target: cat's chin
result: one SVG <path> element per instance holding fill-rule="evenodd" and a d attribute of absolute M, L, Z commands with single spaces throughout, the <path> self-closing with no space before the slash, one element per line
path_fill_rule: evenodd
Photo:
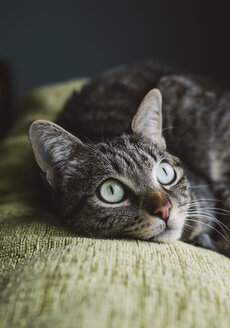
<path fill-rule="evenodd" d="M 180 239 L 182 232 L 182 230 L 180 229 L 175 229 L 169 228 L 167 227 L 166 229 L 157 235 L 151 238 L 150 240 L 156 242 L 173 242 Z"/>

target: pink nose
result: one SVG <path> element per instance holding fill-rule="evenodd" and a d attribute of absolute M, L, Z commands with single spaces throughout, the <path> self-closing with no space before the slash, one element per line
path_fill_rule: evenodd
<path fill-rule="evenodd" d="M 153 214 L 160 216 L 160 218 L 164 219 L 164 220 L 168 219 L 171 206 L 170 202 L 166 202 L 162 204 L 159 207 L 154 210 Z"/>

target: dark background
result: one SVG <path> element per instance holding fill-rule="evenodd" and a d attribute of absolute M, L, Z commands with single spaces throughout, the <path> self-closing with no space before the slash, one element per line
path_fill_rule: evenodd
<path fill-rule="evenodd" d="M 92 76 L 117 65 L 132 64 L 145 59 L 152 59 L 189 72 L 197 73 L 212 77 L 226 87 L 230 88 L 230 54 L 229 47 L 230 33 L 229 5 L 227 1 L 218 1 L 214 4 L 210 1 L 204 1 L 140 0 L 107 1 L 68 0 L 64 1 L 0 0 L 0 59 L 6 59 L 11 65 L 14 101 L 18 100 L 25 92 L 39 85 L 61 81 L 81 76 Z"/>

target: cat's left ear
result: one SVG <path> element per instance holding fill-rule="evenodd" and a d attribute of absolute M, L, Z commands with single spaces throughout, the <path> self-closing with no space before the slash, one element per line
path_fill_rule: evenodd
<path fill-rule="evenodd" d="M 37 120 L 32 123 L 29 130 L 29 136 L 36 161 L 41 169 L 45 178 L 52 188 L 56 186 L 60 183 L 60 174 L 62 170 L 63 170 L 73 154 L 78 154 L 79 151 L 86 147 L 78 138 L 69 133 L 65 130 L 56 124 L 49 121 Z"/>
<path fill-rule="evenodd" d="M 164 150 L 166 147 L 165 139 L 162 135 L 162 97 L 161 92 L 157 89 L 151 89 L 147 94 L 142 101 L 139 107 L 137 112 L 133 118 L 131 127 L 134 134 L 150 139 L 155 143 L 160 145 Z"/>

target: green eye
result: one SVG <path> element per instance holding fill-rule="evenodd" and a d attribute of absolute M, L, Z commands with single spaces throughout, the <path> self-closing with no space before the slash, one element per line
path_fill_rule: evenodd
<path fill-rule="evenodd" d="M 162 184 L 162 185 L 166 185 L 170 184 L 175 181 L 176 177 L 176 174 L 174 169 L 169 163 L 165 162 L 161 162 L 158 168 L 157 175 L 158 182 Z"/>
<path fill-rule="evenodd" d="M 115 180 L 108 180 L 102 184 L 99 190 L 100 198 L 104 201 L 108 203 L 118 203 L 122 201 L 124 199 L 125 193 L 124 186 L 123 188 L 122 184 Z"/>

